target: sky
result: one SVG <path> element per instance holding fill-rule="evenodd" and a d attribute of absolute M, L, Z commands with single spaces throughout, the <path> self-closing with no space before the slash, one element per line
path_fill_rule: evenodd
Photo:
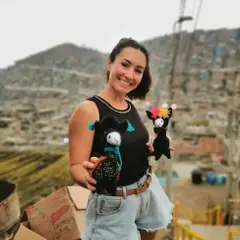
<path fill-rule="evenodd" d="M 0 69 L 14 63 L 14 61 L 62 43 L 67 42 L 88 46 L 103 52 L 109 52 L 121 37 L 131 37 L 137 40 L 144 40 L 163 35 L 172 32 L 173 22 L 177 19 L 179 14 L 180 0 L 95 0 L 0 0 Z M 230 28 L 240 27 L 239 8 L 240 10 L 240 0 L 203 0 L 202 8 L 197 26 L 198 29 L 213 29 L 225 27 Z M 185 15 L 196 16 L 196 8 L 199 4 L 199 0 L 187 0 Z M 193 29 L 194 21 L 184 22 L 183 29 L 191 31 Z"/>

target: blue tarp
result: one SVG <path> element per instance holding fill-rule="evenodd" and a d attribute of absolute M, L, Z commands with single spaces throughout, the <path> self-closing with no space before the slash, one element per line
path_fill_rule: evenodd
<path fill-rule="evenodd" d="M 222 55 L 222 49 L 218 48 L 216 48 L 215 51 L 215 55 L 219 57 L 220 56 Z"/>
<path fill-rule="evenodd" d="M 203 73 L 201 73 L 200 76 L 201 79 L 208 79 L 209 77 L 209 73 L 207 72 Z"/>

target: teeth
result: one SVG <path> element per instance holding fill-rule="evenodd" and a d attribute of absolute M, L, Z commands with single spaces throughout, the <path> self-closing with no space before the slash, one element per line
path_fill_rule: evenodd
<path fill-rule="evenodd" d="M 130 83 L 125 81 L 126 80 L 118 79 L 122 82 L 121 83 L 127 86 L 128 86 L 132 85 Z"/>

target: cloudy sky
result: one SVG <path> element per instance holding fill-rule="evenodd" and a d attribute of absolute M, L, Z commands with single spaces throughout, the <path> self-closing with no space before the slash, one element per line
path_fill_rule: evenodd
<path fill-rule="evenodd" d="M 121 37 L 130 36 L 139 40 L 143 40 L 162 35 L 171 32 L 173 23 L 177 18 L 179 12 L 180 0 L 121 0 L 17 0 L 0 0 L 0 68 L 13 63 L 16 60 L 45 49 L 64 42 L 71 42 L 80 45 L 84 45 L 92 47 L 101 51 L 108 52 Z M 239 16 L 240 0 L 203 0 L 202 9 L 198 24 L 198 28 L 205 29 L 213 29 L 223 27 L 240 27 L 240 20 Z M 198 5 L 199 0 L 187 0 L 186 15 L 195 14 L 194 7 Z M 193 30 L 193 22 L 184 23 L 184 29 Z"/>

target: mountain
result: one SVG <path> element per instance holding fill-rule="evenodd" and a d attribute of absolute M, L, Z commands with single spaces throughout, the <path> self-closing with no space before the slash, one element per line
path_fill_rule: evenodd
<path fill-rule="evenodd" d="M 80 46 L 70 43 L 64 43 L 16 61 L 14 65 L 0 71 L 0 89 L 1 93 L 0 100 L 1 102 L 13 99 L 21 99 L 23 95 L 27 98 L 34 99 L 39 95 L 50 98 L 55 97 L 62 96 L 64 91 L 67 91 L 67 98 L 75 96 L 80 100 L 97 92 L 104 86 L 105 78 L 105 68 L 107 59 L 107 55 L 93 49 Z M 194 85 L 199 79 L 200 73 L 212 68 L 233 67 L 238 65 L 240 57 L 239 41 L 240 37 L 240 28 L 236 29 L 197 30 L 193 33 L 185 32 L 181 33 L 179 50 L 176 65 L 176 72 L 175 85 L 182 85 L 184 72 L 189 72 L 196 75 L 190 85 Z M 166 35 L 141 42 L 147 48 L 150 53 L 150 63 L 153 79 L 153 88 L 156 98 L 160 98 L 159 93 L 155 92 L 161 85 L 161 92 L 166 91 L 172 64 L 172 55 L 174 47 L 173 40 L 176 35 Z M 217 49 L 221 51 L 221 56 L 217 56 Z M 187 62 L 188 55 L 190 56 Z M 187 90 L 188 87 L 184 85 Z"/>
<path fill-rule="evenodd" d="M 69 75 L 64 79 L 69 83 L 61 84 L 57 84 L 65 88 L 70 84 L 69 79 L 73 78 L 73 74 L 78 75 L 78 79 L 82 76 L 99 75 L 104 79 L 107 55 L 93 49 L 79 46 L 71 43 L 64 43 L 32 55 L 20 60 L 16 61 L 15 65 L 3 70 L 1 81 L 3 81 L 7 84 L 16 84 L 21 86 L 26 83 L 26 78 L 29 78 L 32 86 L 34 81 L 39 82 L 35 85 L 39 86 L 42 82 L 43 78 L 54 78 L 54 80 L 43 83 L 44 86 L 55 87 L 56 84 L 51 84 L 63 75 Z M 232 50 L 237 49 L 237 45 L 233 40 L 239 35 L 240 29 L 218 29 L 216 30 L 207 30 L 209 31 L 199 30 L 195 31 L 194 39 L 192 40 L 192 33 L 186 32 L 181 32 L 181 42 L 179 50 L 179 60 L 178 64 L 180 69 L 182 69 L 184 64 L 184 59 L 190 43 L 192 41 L 193 48 L 191 52 L 193 56 L 196 55 L 205 54 L 208 59 L 215 58 L 214 50 L 218 44 L 222 49 L 230 55 Z M 166 35 L 150 39 L 142 42 L 146 47 L 150 53 L 150 63 L 155 81 L 160 76 L 165 76 L 169 74 L 172 60 L 171 59 L 171 55 L 173 51 L 173 47 L 172 43 L 173 39 L 173 35 Z M 234 64 L 230 61 L 227 66 L 230 66 Z M 236 55 L 240 54 L 238 49 Z"/>
<path fill-rule="evenodd" d="M 83 71 L 86 73 L 100 73 L 106 60 L 106 56 L 99 51 L 84 47 L 80 47 L 74 44 L 70 43 L 64 43 L 33 55 L 27 57 L 16 62 L 16 65 L 26 64 L 27 65 L 34 65 L 48 67 L 64 68 L 69 69 L 73 69 L 79 71 Z"/>
<path fill-rule="evenodd" d="M 45 88 L 63 89 L 69 91 L 70 94 L 76 94 L 79 92 L 85 92 L 85 89 L 89 89 L 93 86 L 98 89 L 103 86 L 105 66 L 107 57 L 98 51 L 88 48 L 80 47 L 70 43 L 64 43 L 41 52 L 17 61 L 14 65 L 2 70 L 0 77 L 0 81 L 8 91 L 5 91 L 5 96 L 1 96 L 2 99 L 21 98 L 24 92 L 32 97 L 36 96 L 39 91 L 43 92 Z M 27 87 L 25 92 L 23 91 L 23 87 Z"/>

